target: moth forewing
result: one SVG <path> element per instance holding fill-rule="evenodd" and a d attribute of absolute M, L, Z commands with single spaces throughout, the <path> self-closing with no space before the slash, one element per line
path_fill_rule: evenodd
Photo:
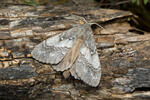
<path fill-rule="evenodd" d="M 64 47 L 59 46 L 60 42 L 57 42 L 59 41 L 59 37 L 58 36 L 57 40 L 55 39 L 56 41 L 55 44 L 58 45 L 58 46 L 54 46 L 54 43 L 52 43 L 52 41 L 54 42 L 53 40 L 53 38 L 50 38 L 42 42 L 35 47 L 31 53 L 32 57 L 35 58 L 35 59 L 40 61 L 40 62 L 52 64 L 56 64 L 60 62 L 66 54 L 68 52 L 69 48 L 68 44 L 64 45 Z"/>
<path fill-rule="evenodd" d="M 74 36 L 78 33 L 74 33 L 76 34 L 72 35 L 71 31 L 72 32 L 77 32 L 75 31 L 79 28 L 76 27 L 74 28 L 73 28 L 60 34 L 58 34 L 45 40 L 39 44 L 32 50 L 31 55 L 32 57 L 41 62 L 46 63 L 53 64 L 57 64 L 62 60 L 69 50 L 71 47 L 72 49 L 73 44 L 76 42 L 76 38 L 74 38 L 71 37 L 76 37 Z M 73 38 L 72 39 L 71 39 L 69 38 Z"/>
<path fill-rule="evenodd" d="M 78 77 L 82 80 L 89 85 L 94 87 L 98 86 L 99 83 L 101 78 L 101 67 L 100 62 L 97 51 L 96 46 L 95 40 L 94 40 L 93 36 L 92 32 L 93 33 L 90 25 L 86 25 L 86 29 L 87 29 L 85 34 L 84 35 L 84 42 L 83 46 L 80 49 L 80 53 L 78 58 L 76 62 L 76 72 Z"/>
<path fill-rule="evenodd" d="M 82 80 L 89 85 L 93 86 L 94 87 L 98 86 L 99 82 L 100 82 L 101 74 L 101 67 L 97 52 L 96 50 L 94 54 L 94 55 L 90 53 L 90 51 L 86 46 L 82 46 L 80 50 L 80 53 L 76 63 L 76 72 L 79 78 L 80 76 L 81 80 Z"/>

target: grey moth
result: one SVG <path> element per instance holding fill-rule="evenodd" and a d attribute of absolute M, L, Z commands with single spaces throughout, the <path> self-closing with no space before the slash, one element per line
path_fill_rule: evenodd
<path fill-rule="evenodd" d="M 93 32 L 91 28 L 91 25 L 87 23 L 79 25 L 78 25 L 62 33 L 49 38 L 45 40 L 36 46 L 31 53 L 31 56 L 37 60 L 44 63 L 51 64 L 53 69 L 57 71 L 63 71 L 61 72 L 67 71 L 76 79 L 82 80 L 82 81 L 91 86 L 94 87 L 98 86 L 100 82 L 101 76 L 101 68 L 100 61 L 98 55 L 95 41 L 93 37 Z"/>

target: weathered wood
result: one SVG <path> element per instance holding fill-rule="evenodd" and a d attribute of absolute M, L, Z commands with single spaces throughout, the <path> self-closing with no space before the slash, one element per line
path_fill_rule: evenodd
<path fill-rule="evenodd" d="M 1 7 L 0 14 L 0 90 L 5 90 L 0 92 L 0 98 L 7 98 L 6 94 L 13 98 L 17 97 L 18 100 L 25 98 L 38 98 L 35 100 L 39 100 L 43 99 L 47 100 L 52 99 L 64 100 L 68 99 L 87 100 L 94 100 L 105 99 L 109 100 L 124 99 L 129 99 L 134 100 L 139 98 L 142 99 L 150 98 L 149 90 L 145 90 L 145 88 L 149 89 L 150 85 L 150 79 L 149 75 L 150 69 L 150 53 L 149 55 L 150 47 L 150 43 L 149 36 L 145 33 L 140 35 L 137 30 L 130 26 L 130 24 L 126 21 L 133 15 L 129 12 L 126 12 L 117 10 L 101 9 L 85 9 L 65 7 L 49 7 L 39 6 L 35 8 L 34 7 L 18 5 L 8 5 L 8 7 Z M 70 19 L 67 17 L 74 14 L 85 17 L 88 22 L 94 22 L 101 23 L 104 29 L 97 27 L 93 27 L 95 39 L 96 40 L 100 58 L 102 66 L 102 77 L 100 85 L 96 88 L 91 88 L 90 86 L 86 85 L 80 81 L 76 80 L 71 77 L 68 79 L 64 79 L 61 73 L 56 73 L 51 67 L 51 66 L 37 61 L 32 58 L 30 54 L 32 49 L 39 43 L 45 39 L 59 33 L 64 31 L 78 24 L 83 23 L 80 19 Z M 131 31 L 129 30 L 135 30 L 138 32 Z"/>

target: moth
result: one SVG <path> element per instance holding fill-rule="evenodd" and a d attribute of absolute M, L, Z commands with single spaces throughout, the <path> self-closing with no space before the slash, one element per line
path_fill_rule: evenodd
<path fill-rule="evenodd" d="M 53 69 L 57 71 L 63 71 L 61 72 L 67 71 L 76 79 L 82 80 L 82 81 L 91 86 L 94 87 L 98 86 L 100 82 L 101 76 L 101 66 L 97 51 L 96 45 L 95 41 L 93 37 L 93 32 L 91 28 L 91 24 L 87 23 L 83 24 L 81 24 L 74 27 L 66 31 L 62 32 L 62 33 L 49 38 L 45 40 L 36 46 L 31 53 L 32 57 L 39 61 L 44 63 L 51 64 Z"/>

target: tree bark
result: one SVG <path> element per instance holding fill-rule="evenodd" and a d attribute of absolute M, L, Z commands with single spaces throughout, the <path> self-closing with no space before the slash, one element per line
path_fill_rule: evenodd
<path fill-rule="evenodd" d="M 35 7 L 18 5 L 9 5 L 6 7 L 2 5 L 0 12 L 0 99 L 16 99 L 20 100 L 24 99 L 27 100 L 31 99 L 40 100 L 58 100 L 68 100 L 72 99 L 79 100 L 97 100 L 102 99 L 113 100 L 127 99 L 132 100 L 139 99 L 145 99 L 150 98 L 149 90 L 150 86 L 150 59 L 150 53 L 149 55 L 150 47 L 150 35 L 145 32 L 136 29 L 129 24 L 129 20 L 132 16 L 132 13 L 118 10 L 104 9 L 98 9 L 94 8 L 90 9 L 83 9 L 71 7 L 64 7 L 60 6 L 54 7 L 49 7 L 39 6 Z M 85 18 L 89 22 L 95 22 L 101 25 L 103 28 L 92 26 L 94 32 L 94 36 L 97 43 L 97 47 L 99 54 L 100 60 L 102 67 L 102 76 L 100 84 L 98 87 L 94 88 L 91 87 L 79 80 L 75 80 L 72 76 L 67 79 L 63 79 L 62 73 L 54 71 L 51 66 L 47 64 L 41 63 L 33 59 L 30 54 L 33 48 L 42 41 L 56 34 L 60 34 L 64 31 L 69 29 L 78 24 L 83 23 L 81 19 L 70 19 L 70 15 L 77 15 Z"/>

